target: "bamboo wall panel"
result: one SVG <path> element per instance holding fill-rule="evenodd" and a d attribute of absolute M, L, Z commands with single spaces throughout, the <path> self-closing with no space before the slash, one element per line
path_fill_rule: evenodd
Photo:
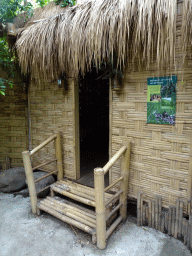
<path fill-rule="evenodd" d="M 20 80 L 16 80 L 12 89 L 8 86 L 5 92 L 6 96 L 0 95 L 0 163 L 4 163 L 6 156 L 10 157 L 11 161 L 11 167 L 16 167 L 23 166 L 23 164 L 21 152 L 28 147 L 28 132 L 27 109 L 27 95 L 23 92 Z M 6 73 L 0 70 L 0 76 L 6 79 Z"/>
<path fill-rule="evenodd" d="M 75 178 L 75 166 L 74 155 L 75 149 L 73 140 L 74 132 L 74 110 L 73 112 L 74 104 L 73 96 L 74 94 L 74 89 L 71 83 L 69 83 L 68 90 L 59 89 L 57 82 L 51 83 L 44 83 L 38 84 L 34 77 L 31 82 L 29 92 L 30 115 L 31 121 L 31 138 L 32 148 L 34 148 L 38 145 L 56 132 L 60 132 L 62 136 L 62 142 L 63 164 L 64 172 L 65 176 L 71 178 Z M 52 142 L 33 156 L 33 167 L 55 157 L 54 141 Z M 46 166 L 45 170 L 51 171 L 56 169 L 56 162 Z"/>
<path fill-rule="evenodd" d="M 154 199 L 156 194 L 162 197 L 162 203 L 165 208 L 171 205 L 175 205 L 177 199 L 186 201 L 191 198 L 192 145 L 192 76 L 191 72 L 192 68 L 192 63 L 191 52 L 188 56 L 186 67 L 182 70 L 180 68 L 180 50 L 177 43 L 177 53 L 176 57 L 177 69 L 177 73 L 174 69 L 170 70 L 168 66 L 161 70 L 155 70 L 153 66 L 150 67 L 150 71 L 146 71 L 144 66 L 139 70 L 130 67 L 124 74 L 123 85 L 120 91 L 112 91 L 112 155 L 120 148 L 123 141 L 129 141 L 132 137 L 129 188 L 129 197 L 137 198 L 138 192 L 141 191 L 145 194 L 145 199 Z M 176 125 L 167 125 L 147 124 L 147 77 L 155 77 L 166 76 L 177 75 L 178 82 L 177 87 L 176 118 Z M 110 174 L 111 182 L 120 176 L 120 164 L 117 163 L 112 169 Z M 179 42 L 181 34 L 181 22 L 182 16 L 178 12 L 177 29 L 177 42 Z"/>

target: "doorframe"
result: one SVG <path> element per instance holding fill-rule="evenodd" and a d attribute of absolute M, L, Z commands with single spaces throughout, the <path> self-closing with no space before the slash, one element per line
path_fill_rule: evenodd
<path fill-rule="evenodd" d="M 76 180 L 80 178 L 80 136 L 79 131 L 80 127 L 79 116 L 79 79 L 75 80 L 73 78 L 73 83 L 74 83 L 73 87 L 74 89 L 73 93 L 74 111 L 74 130 L 73 134 L 74 148 L 74 155 L 75 173 L 75 180 Z M 112 146 L 111 148 L 112 142 L 112 95 L 111 82 L 111 78 L 109 78 L 109 159 L 111 158 L 112 150 Z M 109 184 L 111 184 L 111 172 L 109 172 Z"/>
<path fill-rule="evenodd" d="M 74 179 L 76 180 L 80 178 L 80 145 L 79 126 L 79 79 L 72 79 L 73 87 L 72 85 L 73 90 L 73 94 L 72 92 L 73 98 L 73 123 L 74 127 L 73 132 L 73 140 L 74 158 L 74 168 L 75 166 L 74 175 Z"/>

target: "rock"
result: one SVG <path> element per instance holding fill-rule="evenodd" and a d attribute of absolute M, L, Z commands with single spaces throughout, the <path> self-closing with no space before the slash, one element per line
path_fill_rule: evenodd
<path fill-rule="evenodd" d="M 14 192 L 19 191 L 26 187 L 26 185 L 25 178 L 26 180 L 25 172 L 23 167 L 15 167 L 17 168 L 12 168 L 4 171 L 0 173 L 0 191 L 4 193 L 10 193 Z"/>
<path fill-rule="evenodd" d="M 48 177 L 36 183 L 35 182 L 36 192 L 37 192 L 41 190 L 47 186 L 48 186 L 55 182 L 55 180 L 53 176 L 52 175 Z M 46 175 L 47 174 L 46 172 L 38 171 L 36 172 L 34 172 L 34 180 L 36 180 Z M 38 197 L 44 197 L 48 195 L 49 194 L 49 190 L 51 189 L 48 188 L 42 192 L 38 194 Z M 26 194 L 26 190 L 24 193 Z M 27 184 L 27 179 L 26 182 Z"/>

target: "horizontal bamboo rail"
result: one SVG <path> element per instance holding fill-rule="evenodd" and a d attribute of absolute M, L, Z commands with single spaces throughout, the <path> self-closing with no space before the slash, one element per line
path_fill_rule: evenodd
<path fill-rule="evenodd" d="M 95 202 L 91 200 L 84 198 L 82 198 L 82 197 L 71 193 L 63 190 L 59 188 L 55 187 L 51 187 L 52 190 L 63 195 L 68 197 L 74 200 L 76 200 L 82 203 L 95 207 Z"/>
<path fill-rule="evenodd" d="M 125 146 L 123 146 L 120 150 L 116 152 L 116 153 L 108 162 L 103 168 L 104 172 L 104 174 L 106 174 L 112 166 L 121 156 L 126 150 L 128 148 Z"/>
<path fill-rule="evenodd" d="M 106 234 L 106 239 L 108 239 L 108 238 L 115 229 L 119 224 L 122 220 L 124 218 L 121 216 L 119 216 L 116 220 L 110 227 L 107 231 Z"/>
<path fill-rule="evenodd" d="M 48 186 L 47 186 L 42 189 L 38 191 L 37 190 L 37 194 L 39 194 L 45 190 L 51 187 L 50 186 L 49 184 Z"/>
<path fill-rule="evenodd" d="M 106 202 L 105 207 L 106 207 L 114 200 L 119 197 L 119 195 L 123 193 L 123 192 L 124 191 L 120 190 Z"/>
<path fill-rule="evenodd" d="M 104 192 L 105 190 L 105 192 L 111 188 L 115 185 L 120 181 L 123 180 L 123 177 L 120 177 L 120 178 L 113 182 L 112 184 L 105 188 Z"/>
<path fill-rule="evenodd" d="M 42 176 L 44 177 L 39 178 L 36 180 L 34 180 L 35 183 L 40 181 L 52 175 L 53 174 L 57 173 L 59 171 L 57 170 L 52 172 L 49 173 L 49 174 Z"/>
<path fill-rule="evenodd" d="M 45 163 L 39 165 L 31 169 L 33 170 L 33 171 L 44 166 L 56 161 L 57 161 L 57 158 L 56 158 L 54 159 L 53 159 Z"/>
<path fill-rule="evenodd" d="M 44 147 L 56 138 L 57 138 L 57 135 L 55 134 L 49 138 L 45 141 L 32 150 L 30 152 L 30 156 L 34 155 L 34 154 Z"/>
<path fill-rule="evenodd" d="M 120 207 L 124 204 L 121 203 L 117 205 L 109 214 L 109 215 L 106 216 L 106 222 Z"/>

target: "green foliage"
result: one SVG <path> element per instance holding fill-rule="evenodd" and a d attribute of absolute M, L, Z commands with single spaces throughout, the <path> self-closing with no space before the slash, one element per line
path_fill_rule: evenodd
<path fill-rule="evenodd" d="M 0 79 L 0 95 L 5 95 L 5 90 L 7 85 L 12 86 L 13 86 L 12 82 L 14 77 L 18 72 L 15 66 L 15 62 L 16 58 L 15 51 L 9 48 L 7 40 L 5 36 L 2 37 L 4 38 L 0 38 L 0 66 L 2 70 L 5 70 L 8 75 L 8 80 L 1 78 Z M 0 0 L 0 26 L 2 22 L 3 23 L 5 24 L 9 22 L 12 22 L 14 17 L 18 15 L 22 12 L 27 12 L 27 15 L 25 17 L 26 20 L 31 16 L 33 15 L 33 10 L 34 6 L 30 3 L 28 2 L 25 6 L 23 0 Z M 56 5 L 60 5 L 61 7 L 65 7 L 69 5 L 72 6 L 76 4 L 75 0 L 54 0 Z M 36 0 L 36 7 L 40 6 L 41 8 L 50 2 L 50 0 Z"/>
<path fill-rule="evenodd" d="M 76 4 L 75 0 L 54 0 L 57 6 L 58 5 L 60 4 L 61 7 L 65 7 L 69 5 L 72 7 L 73 6 Z"/>

